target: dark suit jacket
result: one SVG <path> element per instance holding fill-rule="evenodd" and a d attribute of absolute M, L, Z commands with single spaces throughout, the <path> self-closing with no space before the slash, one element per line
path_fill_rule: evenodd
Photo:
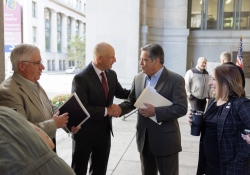
<path fill-rule="evenodd" d="M 155 106 L 155 110 L 157 121 L 163 124 L 159 125 L 150 119 L 145 117 L 138 113 L 137 126 L 136 124 L 137 134 L 136 132 L 138 151 L 142 152 L 145 140 L 145 134 L 147 128 L 149 142 L 152 153 L 156 156 L 164 156 L 173 154 L 181 151 L 181 139 L 178 121 L 178 118 L 184 116 L 187 112 L 187 98 L 185 88 L 185 83 L 183 77 L 175 73 L 168 70 L 164 66 L 164 69 L 155 87 L 158 93 L 169 100 L 174 104 L 170 106 L 156 107 Z M 134 109 L 134 104 L 140 95 L 143 90 L 145 86 L 145 79 L 146 75 L 143 73 L 139 73 L 135 78 L 132 85 L 131 92 L 129 96 L 128 100 L 120 104 L 120 106 L 123 110 L 122 115 L 127 113 Z"/>
<path fill-rule="evenodd" d="M 107 79 L 109 88 L 108 99 L 106 101 L 105 93 L 100 80 L 93 67 L 91 62 L 87 67 L 74 77 L 72 84 L 72 93 L 76 92 L 81 101 L 89 113 L 90 117 L 82 126 L 78 133 L 74 135 L 74 139 L 79 141 L 88 142 L 97 141 L 101 139 L 107 130 L 112 132 L 112 118 L 109 116 L 104 117 L 105 107 L 110 106 L 113 102 L 114 96 L 121 99 L 127 99 L 130 91 L 122 88 L 122 87 L 118 81 L 116 73 L 112 70 L 106 70 L 105 72 Z"/>

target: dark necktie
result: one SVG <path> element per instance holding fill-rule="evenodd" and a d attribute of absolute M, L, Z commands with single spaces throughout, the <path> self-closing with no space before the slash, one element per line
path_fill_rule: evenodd
<path fill-rule="evenodd" d="M 102 84 L 103 87 L 105 92 L 106 100 L 108 99 L 108 87 L 106 79 L 103 72 L 100 73 L 102 74 L 100 74 L 102 78 L 101 80 Z"/>

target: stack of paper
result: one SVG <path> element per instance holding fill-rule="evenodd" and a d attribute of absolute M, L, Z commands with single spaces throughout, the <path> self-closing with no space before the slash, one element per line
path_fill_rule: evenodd
<path fill-rule="evenodd" d="M 167 99 L 158 93 L 156 91 L 153 87 L 149 86 L 147 86 L 142 92 L 138 99 L 137 100 L 134 105 L 137 108 L 143 108 L 147 107 L 142 103 L 148 103 L 154 106 L 155 107 L 168 106 L 172 105 L 172 102 Z M 155 122 L 159 124 L 162 124 L 157 122 L 154 116 L 153 116 L 149 118 L 151 119 Z"/>

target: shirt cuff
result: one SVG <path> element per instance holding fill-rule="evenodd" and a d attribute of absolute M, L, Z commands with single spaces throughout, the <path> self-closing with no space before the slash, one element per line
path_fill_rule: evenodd
<path fill-rule="evenodd" d="M 105 106 L 105 110 L 104 117 L 108 116 L 107 115 L 107 108 Z"/>

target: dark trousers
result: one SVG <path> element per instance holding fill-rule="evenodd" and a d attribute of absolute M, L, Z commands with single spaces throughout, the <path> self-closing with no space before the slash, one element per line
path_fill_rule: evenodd
<path fill-rule="evenodd" d="M 73 149 L 73 153 L 72 162 L 71 166 L 77 175 L 85 175 L 87 174 L 88 162 L 90 163 L 89 171 L 89 175 L 106 175 L 107 167 L 109 156 L 111 144 L 110 132 L 109 137 L 105 139 L 99 139 L 104 141 L 96 143 L 89 143 L 86 141 L 74 141 L 73 139 L 73 146 L 72 144 Z"/>
<path fill-rule="evenodd" d="M 151 151 L 148 140 L 148 135 L 146 131 L 146 133 L 144 147 L 142 152 L 140 155 L 141 163 L 141 167 L 142 175 L 158 175 L 158 170 L 160 174 L 161 175 L 178 175 L 179 173 L 179 168 L 178 153 L 166 156 L 154 156 Z"/>
<path fill-rule="evenodd" d="M 206 102 L 207 104 L 206 98 L 202 99 L 199 99 L 191 95 L 189 98 L 189 101 L 192 109 L 194 109 L 198 111 L 203 111 L 204 113 L 206 106 Z"/>

